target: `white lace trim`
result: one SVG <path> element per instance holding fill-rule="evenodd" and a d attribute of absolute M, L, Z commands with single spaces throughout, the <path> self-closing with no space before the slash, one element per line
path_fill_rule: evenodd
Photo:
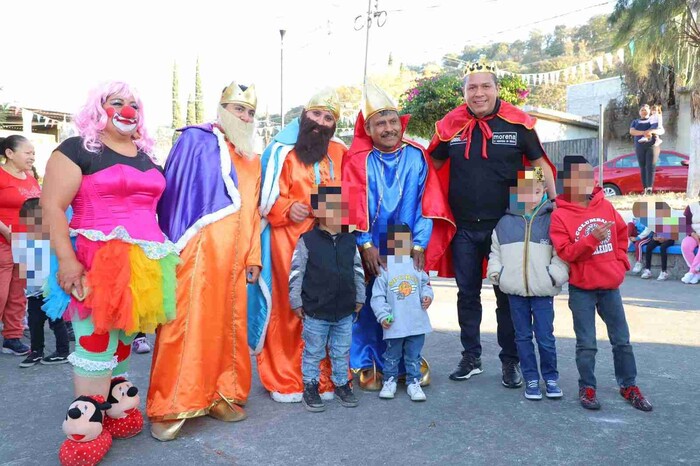
<path fill-rule="evenodd" d="M 94 361 L 84 358 L 77 356 L 76 353 L 72 353 L 68 356 L 68 360 L 73 366 L 89 372 L 93 372 L 109 370 L 113 370 L 117 365 L 118 361 L 116 356 L 113 357 L 111 361 Z"/>
<path fill-rule="evenodd" d="M 303 393 L 282 394 L 277 392 L 271 392 L 270 394 L 272 399 L 277 402 L 284 403 L 294 403 L 301 402 L 303 397 Z"/>
<path fill-rule="evenodd" d="M 175 245 L 166 238 L 164 242 L 141 240 L 132 238 L 128 232 L 123 226 L 119 225 L 108 234 L 98 230 L 86 229 L 70 229 L 69 231 L 71 238 L 80 235 L 92 241 L 107 242 L 113 240 L 118 240 L 122 242 L 139 246 L 148 258 L 154 260 L 159 260 L 170 254 L 178 254 Z"/>

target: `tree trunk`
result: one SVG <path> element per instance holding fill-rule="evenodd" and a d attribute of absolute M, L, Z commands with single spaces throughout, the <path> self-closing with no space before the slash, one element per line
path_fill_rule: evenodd
<path fill-rule="evenodd" d="M 688 178 L 687 193 L 688 197 L 696 197 L 700 191 L 700 120 L 693 120 L 690 127 L 691 137 L 691 145 L 689 153 L 690 161 L 688 173 Z"/>

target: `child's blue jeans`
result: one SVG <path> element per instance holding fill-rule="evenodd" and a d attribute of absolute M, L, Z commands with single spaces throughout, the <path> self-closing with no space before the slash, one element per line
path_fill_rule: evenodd
<path fill-rule="evenodd" d="M 386 346 L 386 350 L 383 355 L 384 361 L 384 369 L 383 373 L 385 382 L 392 376 L 396 380 L 398 376 L 399 364 L 403 355 L 406 371 L 406 382 L 409 384 L 416 380 L 420 381 L 422 377 L 421 370 L 421 353 L 425 340 L 425 334 L 408 336 L 403 338 L 385 339 Z"/>
<path fill-rule="evenodd" d="M 319 381 L 320 375 L 320 363 L 326 357 L 327 347 L 332 365 L 332 374 L 331 379 L 335 386 L 339 387 L 348 383 L 349 356 L 352 337 L 352 329 L 353 313 L 337 322 L 315 319 L 308 316 L 304 317 L 302 337 L 304 342 L 304 349 L 302 357 L 302 378 L 305 385 L 313 380 Z"/>
<path fill-rule="evenodd" d="M 553 332 L 554 309 L 552 297 L 525 297 L 509 295 L 510 309 L 516 336 L 516 344 L 523 376 L 526 381 L 539 380 L 539 375 L 533 342 L 532 343 L 533 330 L 537 342 L 540 359 L 540 369 L 542 377 L 545 381 L 550 380 L 558 381 L 557 361 L 555 339 Z"/>

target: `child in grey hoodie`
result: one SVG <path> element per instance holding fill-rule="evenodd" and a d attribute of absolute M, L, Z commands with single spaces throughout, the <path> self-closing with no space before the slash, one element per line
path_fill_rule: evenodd
<path fill-rule="evenodd" d="M 427 311 L 434 297 L 427 273 L 415 269 L 413 260 L 410 256 L 412 241 L 410 228 L 406 225 L 389 225 L 387 235 L 387 248 L 386 269 L 382 269 L 373 286 L 370 304 L 377 320 L 383 327 L 383 337 L 386 343 L 386 351 L 384 355 L 384 384 L 379 396 L 385 399 L 393 399 L 395 394 L 399 363 L 403 356 L 406 369 L 407 392 L 412 401 L 424 401 L 426 397 L 420 386 L 421 374 L 421 354 L 426 334 L 432 331 Z"/>

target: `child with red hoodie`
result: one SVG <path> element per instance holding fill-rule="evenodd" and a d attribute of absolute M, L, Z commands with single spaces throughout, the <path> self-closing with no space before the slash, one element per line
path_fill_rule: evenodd
<path fill-rule="evenodd" d="M 563 194 L 556 198 L 557 209 L 551 215 L 550 236 L 558 256 L 570 264 L 569 289 L 569 306 L 572 312 L 576 339 L 576 362 L 579 373 L 579 395 L 582 406 L 587 409 L 601 409 L 596 396 L 595 357 L 597 352 L 595 322 L 596 308 L 606 325 L 613 352 L 615 375 L 620 388 L 620 394 L 638 410 L 651 411 L 652 405 L 642 394 L 636 384 L 637 370 L 619 287 L 630 267 L 627 257 L 627 225 L 612 205 L 605 198 L 601 188 L 595 186 L 593 169 L 583 156 L 566 156 L 564 160 L 564 167 L 561 177 L 563 184 Z"/>

